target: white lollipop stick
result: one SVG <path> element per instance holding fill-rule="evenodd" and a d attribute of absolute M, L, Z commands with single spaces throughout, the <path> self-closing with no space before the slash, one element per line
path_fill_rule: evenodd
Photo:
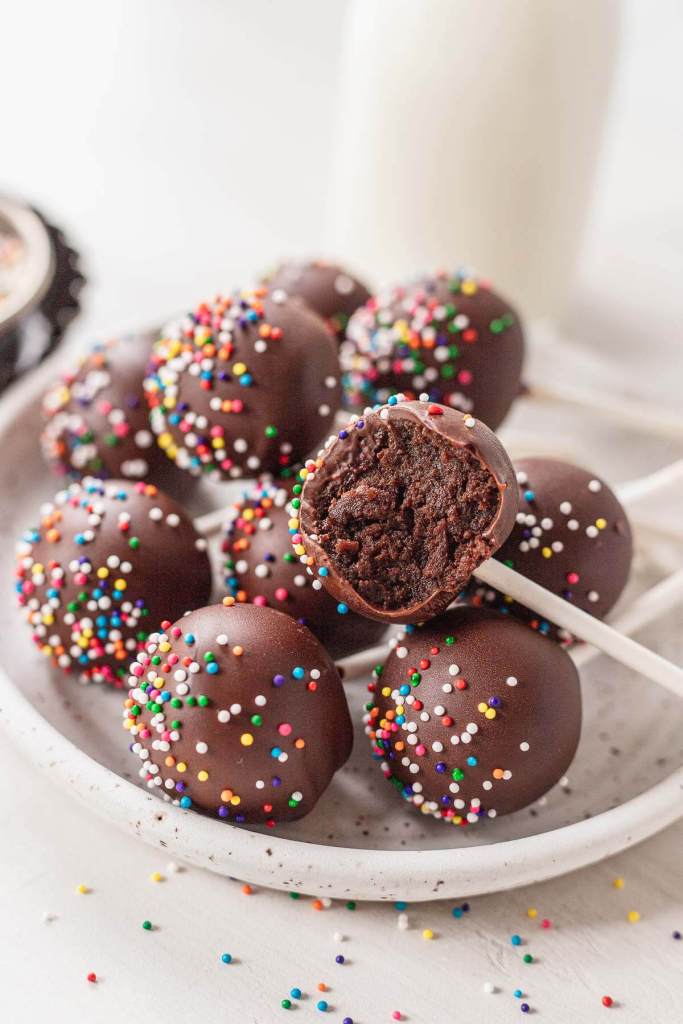
<path fill-rule="evenodd" d="M 683 670 L 635 641 L 619 633 L 609 625 L 595 618 L 494 559 L 489 559 L 476 569 L 474 575 L 479 579 L 567 630 L 575 636 L 591 644 L 632 670 L 636 671 L 683 697 Z"/>
<path fill-rule="evenodd" d="M 635 599 L 611 624 L 613 629 L 626 635 L 635 633 L 675 607 L 683 598 L 683 568 L 658 583 Z M 389 641 L 339 660 L 337 664 L 342 668 L 346 677 L 351 679 L 363 675 L 367 675 L 376 665 L 384 662 L 390 650 Z M 577 667 L 583 668 L 602 653 L 600 649 L 584 643 L 569 652 Z"/>
<path fill-rule="evenodd" d="M 646 476 L 622 483 L 616 489 L 620 501 L 627 506 L 635 505 L 644 499 L 651 497 L 662 490 L 674 487 L 683 480 L 683 458 L 672 463 Z"/>
<path fill-rule="evenodd" d="M 683 440 L 683 419 L 676 414 L 651 405 L 646 405 L 601 392 L 565 384 L 550 386 L 531 383 L 527 385 L 527 396 L 537 400 L 577 406 L 583 409 L 590 409 L 602 416 L 626 427 L 677 441 Z"/>
<path fill-rule="evenodd" d="M 223 506 L 194 518 L 194 526 L 198 533 L 205 537 L 210 537 L 220 532 L 223 527 L 226 516 L 226 507 Z"/>

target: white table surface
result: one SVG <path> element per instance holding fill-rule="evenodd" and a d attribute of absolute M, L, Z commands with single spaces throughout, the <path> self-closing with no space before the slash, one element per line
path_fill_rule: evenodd
<path fill-rule="evenodd" d="M 612 1012 L 620 1022 L 680 1022 L 683 993 L 683 943 L 671 935 L 683 926 L 681 871 L 683 821 L 629 852 L 559 880 L 509 893 L 471 899 L 469 912 L 455 920 L 452 901 L 408 906 L 409 930 L 398 930 L 398 912 L 392 905 L 360 904 L 352 912 L 339 902 L 316 913 L 312 900 L 261 890 L 245 895 L 240 883 L 191 868 L 173 874 L 162 854 L 104 824 L 37 774 L 5 738 L 0 753 L 0 919 L 4 924 L 0 955 L 0 1020 L 13 1024 L 78 1021 L 147 1024 L 202 1021 L 253 1022 L 354 1019 L 355 1024 L 390 1024 L 395 1009 L 411 1024 L 525 1020 L 513 990 L 521 988 L 532 1011 L 553 1022 L 597 1021 Z M 281 1009 L 280 1002 L 295 985 L 306 995 L 292 1011 Z M 319 997 L 330 1003 L 326 1015 L 315 1009 Z M 616 1001 L 609 1011 L 600 1002 L 607 993 Z M 627 920 L 632 909 L 642 914 L 637 924 Z M 524 938 L 521 948 L 510 943 L 515 932 Z M 330 986 L 323 997 L 316 990 L 321 980 Z M 230 966 L 220 962 L 223 951 L 234 957 Z M 491 996 L 483 990 L 488 981 L 497 987 Z M 432 941 L 422 938 L 424 928 L 435 932 Z M 539 911 L 535 921 L 526 916 L 531 906 Z M 347 958 L 344 966 L 334 963 L 338 952 Z M 145 918 L 154 924 L 151 932 L 141 928 Z M 623 889 L 613 887 L 615 877 L 624 879 Z M 535 960 L 529 965 L 521 959 L 529 951 Z M 553 922 L 548 930 L 540 924 L 545 916 Z M 157 870 L 165 880 L 151 880 Z M 91 891 L 78 894 L 81 883 Z M 95 971 L 97 983 L 86 980 Z"/>

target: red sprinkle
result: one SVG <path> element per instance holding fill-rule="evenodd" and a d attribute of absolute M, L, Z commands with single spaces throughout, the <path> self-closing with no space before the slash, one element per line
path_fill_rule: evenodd
<path fill-rule="evenodd" d="M 606 1007 L 611 1007 L 613 1004 L 613 998 L 608 995 L 606 995 L 602 997 L 602 1004 Z"/>
<path fill-rule="evenodd" d="M 443 410 L 441 406 L 433 404 L 428 407 L 428 413 L 433 416 L 441 415 L 443 414 Z M 400 1018 L 394 1018 L 399 1020 Z"/>
<path fill-rule="evenodd" d="M 87 981 L 91 983 L 96 983 L 97 981 L 97 976 L 94 972 L 90 972 L 87 976 Z"/>

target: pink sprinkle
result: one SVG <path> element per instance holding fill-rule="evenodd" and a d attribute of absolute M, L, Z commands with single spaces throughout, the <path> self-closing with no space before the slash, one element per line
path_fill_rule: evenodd
<path fill-rule="evenodd" d="M 285 601 L 289 595 L 287 589 L 281 587 L 276 589 L 275 594 L 275 598 L 279 601 Z"/>
<path fill-rule="evenodd" d="M 265 596 L 261 595 L 258 595 L 253 598 L 253 604 L 260 607 L 264 607 L 267 606 L 267 600 Z"/>
<path fill-rule="evenodd" d="M 291 724 L 287 723 L 281 723 L 278 727 L 278 733 L 283 736 L 287 736 L 291 734 L 292 730 Z"/>

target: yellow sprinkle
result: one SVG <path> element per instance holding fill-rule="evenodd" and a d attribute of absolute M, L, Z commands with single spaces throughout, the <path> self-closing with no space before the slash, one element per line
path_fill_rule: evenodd
<path fill-rule="evenodd" d="M 247 371 L 247 366 L 242 362 L 238 362 L 233 365 L 232 369 L 234 373 L 239 376 L 243 374 Z"/>
<path fill-rule="evenodd" d="M 601 530 L 606 528 L 607 524 L 607 521 L 603 518 L 598 518 L 595 523 L 596 527 Z"/>
<path fill-rule="evenodd" d="M 618 877 L 614 879 L 612 884 L 615 889 L 623 889 L 625 883 L 623 877 Z"/>
<path fill-rule="evenodd" d="M 105 567 L 102 567 L 97 570 L 97 574 L 98 578 L 103 579 L 107 578 L 109 575 L 109 569 Z"/>
<path fill-rule="evenodd" d="M 231 596 L 224 597 L 222 602 L 224 606 L 229 607 L 233 606 L 235 603 L 235 598 Z"/>
<path fill-rule="evenodd" d="M 80 894 L 88 894 L 90 891 L 89 887 L 84 884 L 80 884 L 77 888 L 77 892 Z"/>
<path fill-rule="evenodd" d="M 150 880 L 157 883 L 162 881 L 165 879 L 159 871 L 151 873 Z"/>
<path fill-rule="evenodd" d="M 485 712 L 485 717 L 490 720 L 494 719 L 496 716 L 496 709 L 494 708 L 488 708 Z"/>
<path fill-rule="evenodd" d="M 541 552 L 544 558 L 548 559 L 552 557 L 552 549 L 549 547 L 546 547 L 542 548 Z"/>
<path fill-rule="evenodd" d="M 424 929 L 422 933 L 423 940 L 430 940 L 434 938 L 434 932 L 430 929 Z"/>
<path fill-rule="evenodd" d="M 486 712 L 488 705 L 484 702 L 480 702 L 478 705 L 478 710 L 481 714 L 482 713 Z"/>
<path fill-rule="evenodd" d="M 178 772 L 182 774 L 183 773 L 187 770 L 187 765 L 183 762 L 179 762 L 176 767 Z"/>
<path fill-rule="evenodd" d="M 254 736 L 248 733 L 241 734 L 240 740 L 241 744 L 245 746 L 251 746 L 254 741 Z"/>
<path fill-rule="evenodd" d="M 295 553 L 299 555 L 305 554 L 305 548 L 302 544 L 298 544 L 294 546 Z"/>
<path fill-rule="evenodd" d="M 203 769 L 198 773 L 197 777 L 200 782 L 207 781 L 209 777 L 209 773 Z"/>
<path fill-rule="evenodd" d="M 238 806 L 241 802 L 241 798 L 237 795 L 233 795 L 230 799 L 230 804 L 234 806 Z"/>
<path fill-rule="evenodd" d="M 391 688 L 389 687 L 383 687 L 381 691 L 382 696 L 385 697 L 389 697 L 391 693 Z"/>
<path fill-rule="evenodd" d="M 637 923 L 640 919 L 641 916 L 639 912 L 634 910 L 630 910 L 627 916 L 630 923 Z"/>
<path fill-rule="evenodd" d="M 527 910 L 527 915 L 530 919 L 534 919 L 536 918 L 538 913 L 537 909 L 532 907 Z"/>

